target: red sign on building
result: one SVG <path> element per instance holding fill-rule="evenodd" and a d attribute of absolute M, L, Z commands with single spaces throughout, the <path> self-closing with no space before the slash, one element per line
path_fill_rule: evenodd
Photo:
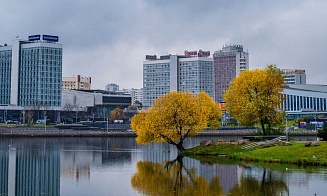
<path fill-rule="evenodd" d="M 206 57 L 210 56 L 210 51 L 202 51 L 200 48 L 199 52 L 195 51 L 189 51 L 185 50 L 184 53 L 185 56 L 195 56 L 202 57 Z"/>

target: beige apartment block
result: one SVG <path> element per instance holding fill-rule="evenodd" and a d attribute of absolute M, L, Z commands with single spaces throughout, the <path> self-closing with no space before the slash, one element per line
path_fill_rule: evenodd
<path fill-rule="evenodd" d="M 62 80 L 62 88 L 65 89 L 85 90 L 91 90 L 91 77 L 83 77 L 79 75 L 74 75 L 71 77 L 63 77 Z"/>

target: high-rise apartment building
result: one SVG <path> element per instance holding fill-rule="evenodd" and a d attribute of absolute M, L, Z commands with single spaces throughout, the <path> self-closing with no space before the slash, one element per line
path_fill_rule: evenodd
<path fill-rule="evenodd" d="M 16 39 L 12 41 L 12 45 L 8 45 L 0 46 L 0 104 L 26 107 L 24 106 L 32 106 L 61 107 L 61 94 L 62 72 L 62 44 L 57 43 L 59 39 L 58 36 L 42 35 L 32 35 L 28 40 Z"/>
<path fill-rule="evenodd" d="M 122 91 L 126 94 L 130 94 L 132 97 L 132 101 L 134 105 L 136 101 L 137 101 L 141 103 L 143 103 L 143 91 L 142 87 L 141 89 L 137 89 L 131 88 L 133 89 L 123 89 Z"/>
<path fill-rule="evenodd" d="M 306 84 L 306 77 L 305 70 L 291 69 L 281 69 L 281 73 L 283 77 L 284 75 L 284 82 L 287 84 L 291 84 L 302 85 Z"/>
<path fill-rule="evenodd" d="M 73 77 L 63 77 L 62 80 L 62 88 L 65 89 L 83 90 L 91 90 L 91 77 L 82 77 L 79 75 L 73 75 Z"/>
<path fill-rule="evenodd" d="M 111 92 L 117 92 L 119 89 L 119 85 L 114 83 L 109 83 L 111 84 L 107 84 L 105 87 L 105 90 Z"/>
<path fill-rule="evenodd" d="M 156 55 L 146 55 L 146 61 L 143 62 L 143 107 L 150 107 L 155 99 L 171 91 L 177 91 L 184 92 L 189 91 L 195 94 L 197 94 L 202 91 L 206 92 L 210 96 L 214 99 L 214 86 L 213 73 L 214 69 L 213 64 L 213 59 L 209 57 L 211 52 L 199 50 L 199 52 L 195 51 L 185 51 L 185 55 L 166 55 L 162 56 L 158 59 Z"/>
<path fill-rule="evenodd" d="M 223 46 L 221 50 L 215 51 L 213 55 L 214 67 L 215 89 L 215 102 L 223 102 L 223 95 L 226 89 L 228 89 L 229 83 L 237 76 L 243 71 L 249 69 L 249 53 L 243 51 L 243 45 L 230 45 L 228 46 Z"/>

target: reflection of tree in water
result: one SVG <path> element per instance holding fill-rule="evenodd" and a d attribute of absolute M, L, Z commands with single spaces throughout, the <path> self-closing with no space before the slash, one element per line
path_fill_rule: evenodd
<path fill-rule="evenodd" d="M 283 181 L 282 177 L 278 178 L 271 172 L 273 171 L 266 171 L 266 169 L 264 169 L 262 173 L 262 180 L 258 179 L 259 178 L 244 176 L 246 177 L 241 177 L 240 183 L 235 187 L 230 190 L 229 195 L 258 195 L 269 196 L 282 195 L 288 192 L 287 184 Z"/>
<path fill-rule="evenodd" d="M 146 195 L 202 195 L 222 195 L 223 193 L 218 177 L 215 177 L 209 182 L 203 177 L 196 174 L 196 169 L 187 169 L 183 164 L 182 159 L 183 157 L 179 156 L 174 160 L 168 162 L 164 164 L 148 162 L 149 161 L 139 162 L 137 164 L 137 168 L 138 172 L 132 176 L 131 183 L 133 188 L 139 192 Z"/>

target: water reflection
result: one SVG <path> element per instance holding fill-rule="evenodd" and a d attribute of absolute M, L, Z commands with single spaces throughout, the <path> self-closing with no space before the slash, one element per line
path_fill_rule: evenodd
<path fill-rule="evenodd" d="M 137 145 L 134 138 L 24 138 L 0 139 L 0 195 L 158 195 L 159 192 L 163 195 L 315 195 L 323 195 L 327 182 L 327 168 L 307 167 L 302 168 L 292 165 L 257 165 L 246 163 L 232 163 L 224 159 L 216 163 L 202 162 L 196 159 L 177 157 L 178 153 L 173 146 L 166 144 L 152 144 L 144 146 Z M 196 145 L 203 140 L 215 140 L 215 138 L 190 138 L 184 146 L 191 147 Z"/>
<path fill-rule="evenodd" d="M 249 176 L 245 175 L 241 175 L 239 183 L 230 190 L 229 194 L 234 195 L 265 195 L 270 196 L 281 195 L 285 195 L 289 192 L 287 186 L 285 178 L 285 177 L 286 176 L 281 173 L 269 170 L 265 168 L 261 169 L 256 169 L 259 170 L 253 173 L 252 174 L 251 172 Z"/>
<path fill-rule="evenodd" d="M 202 164 L 198 161 L 186 157 L 184 158 L 179 156 L 174 160 L 165 162 L 160 164 L 149 161 L 141 161 L 137 163 L 137 172 L 132 176 L 131 183 L 134 189 L 136 189 L 140 194 L 147 195 L 269 195 L 286 195 L 288 192 L 285 175 L 281 172 L 274 171 L 264 168 L 253 167 L 233 164 Z"/>
<path fill-rule="evenodd" d="M 137 163 L 137 168 L 138 172 L 132 176 L 131 183 L 133 187 L 140 193 L 144 195 L 222 195 L 223 192 L 218 178 L 215 176 L 211 179 L 207 180 L 204 176 L 199 175 L 199 174 L 195 168 L 188 168 L 183 164 L 183 160 L 181 156 L 178 156 L 175 160 L 169 161 L 163 164 L 146 161 L 141 161 Z"/>

